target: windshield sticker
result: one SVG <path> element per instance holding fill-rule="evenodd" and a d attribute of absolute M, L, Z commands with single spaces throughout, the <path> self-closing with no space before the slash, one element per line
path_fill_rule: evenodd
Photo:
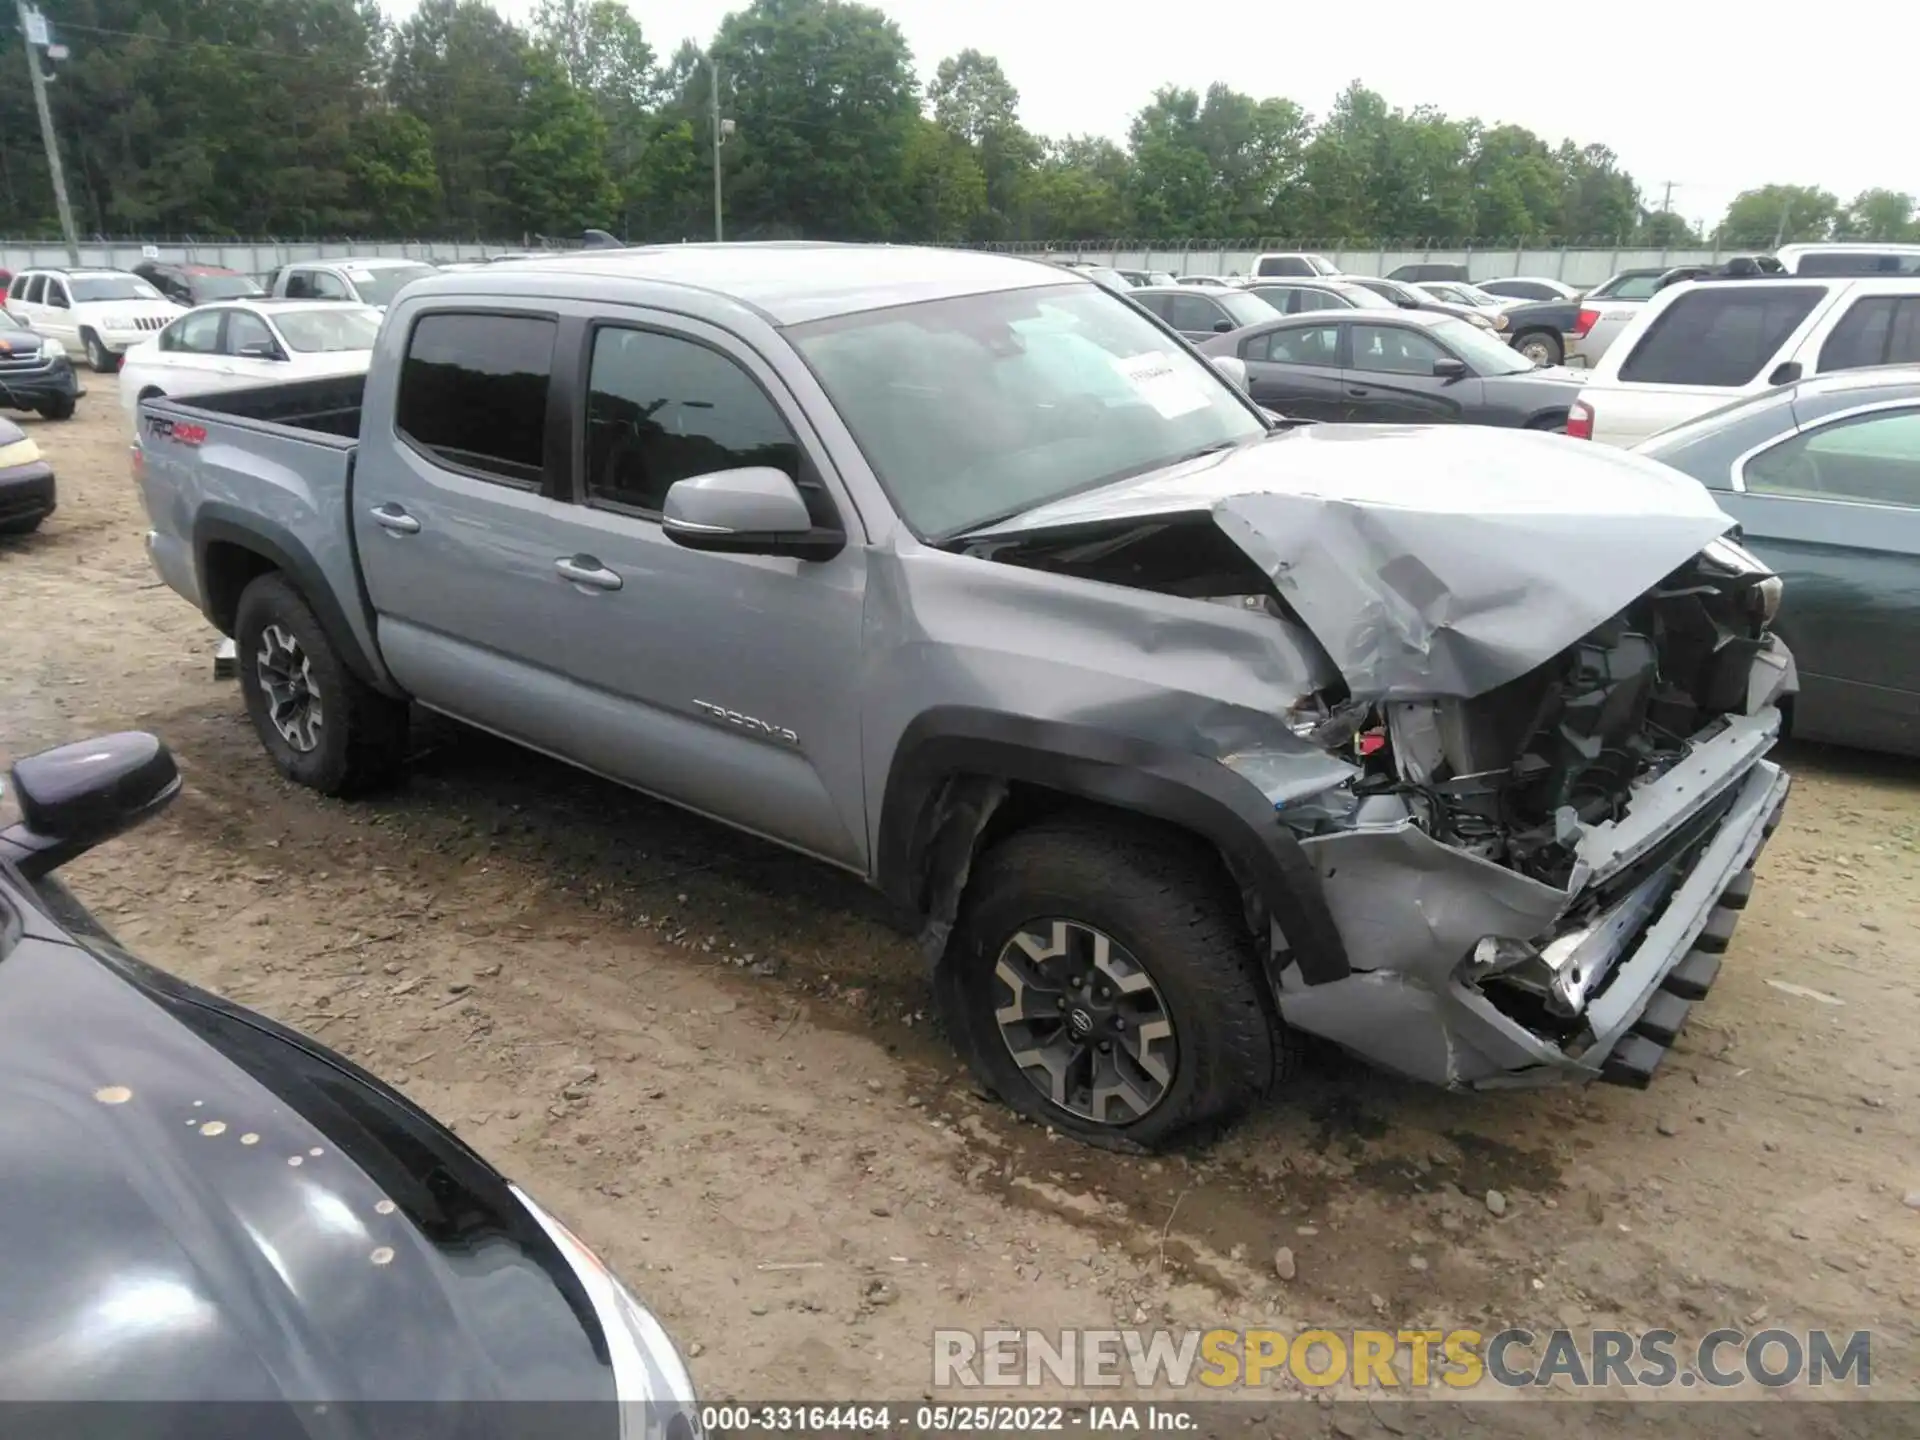
<path fill-rule="evenodd" d="M 1143 402 L 1151 406 L 1162 418 L 1172 419 L 1206 407 L 1210 398 L 1193 380 L 1175 368 L 1171 357 L 1160 351 L 1129 357 L 1113 357 L 1111 362 Z"/>

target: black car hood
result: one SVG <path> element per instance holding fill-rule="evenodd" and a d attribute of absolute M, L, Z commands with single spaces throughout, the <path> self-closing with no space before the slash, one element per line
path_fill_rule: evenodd
<path fill-rule="evenodd" d="M 253 1402 L 293 1420 L 293 1433 L 360 1435 L 386 1429 L 353 1402 L 431 1402 L 408 1427 L 413 1434 L 495 1435 L 518 1406 L 446 1402 L 591 1402 L 602 1434 L 617 1423 L 604 1335 L 571 1268 L 500 1175 L 401 1097 L 314 1043 L 139 963 L 102 936 L 85 937 L 92 950 L 29 934 L 0 964 L 0 1401 Z"/>
<path fill-rule="evenodd" d="M 10 328 L 0 329 L 0 351 L 18 356 L 37 356 L 43 347 L 43 338 L 34 332 Z"/>

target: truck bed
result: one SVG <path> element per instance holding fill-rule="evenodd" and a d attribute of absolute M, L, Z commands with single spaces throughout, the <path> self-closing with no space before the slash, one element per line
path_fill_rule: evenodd
<path fill-rule="evenodd" d="M 328 377 L 245 388 L 167 401 L 167 411 L 203 411 L 226 420 L 249 421 L 339 437 L 350 443 L 357 441 L 366 379 L 366 375 Z"/>
<path fill-rule="evenodd" d="M 262 564 L 289 572 L 337 634 L 339 643 L 377 674 L 370 618 L 362 601 L 351 526 L 350 500 L 366 377 L 349 375 L 254 387 L 182 399 L 157 397 L 140 402 L 136 434 L 139 485 L 151 525 L 147 539 L 150 557 L 162 577 L 224 631 L 231 625 L 239 584 L 223 577 L 248 576 Z M 236 550 L 257 558 L 234 564 Z"/>

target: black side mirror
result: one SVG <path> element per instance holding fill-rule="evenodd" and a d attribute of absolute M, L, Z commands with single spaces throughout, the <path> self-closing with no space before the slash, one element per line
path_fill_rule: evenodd
<path fill-rule="evenodd" d="M 1235 327 L 1232 321 L 1227 319 L 1222 319 L 1215 322 L 1212 328 L 1215 333 L 1230 333 Z"/>
<path fill-rule="evenodd" d="M 143 732 L 121 732 L 51 749 L 21 759 L 12 766 L 11 778 L 22 821 L 0 832 L 0 855 L 13 862 L 28 881 L 37 880 L 101 843 L 139 825 L 163 809 L 178 795 L 182 783 L 170 751 L 156 736 Z"/>
<path fill-rule="evenodd" d="M 1432 361 L 1431 372 L 1434 376 L 1451 380 L 1463 377 L 1468 373 L 1468 367 L 1464 361 L 1456 357 L 1447 356 L 1438 358 Z"/>
<path fill-rule="evenodd" d="M 241 345 L 236 353 L 238 357 L 243 358 L 270 360 L 278 360 L 283 358 L 273 344 L 266 342 L 256 342 Z"/>
<path fill-rule="evenodd" d="M 1768 384 L 1773 385 L 1783 385 L 1795 382 L 1802 378 L 1802 367 L 1798 362 L 1788 361 L 1777 366 L 1769 377 Z"/>

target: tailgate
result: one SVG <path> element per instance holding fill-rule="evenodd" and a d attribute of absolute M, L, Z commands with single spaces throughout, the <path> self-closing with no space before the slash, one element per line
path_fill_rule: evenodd
<path fill-rule="evenodd" d="M 1619 447 L 1631 447 L 1661 431 L 1687 421 L 1739 397 L 1744 391 L 1696 386 L 1611 385 L 1591 383 L 1582 389 L 1578 398 L 1592 411 L 1592 438 L 1597 442 Z"/>

